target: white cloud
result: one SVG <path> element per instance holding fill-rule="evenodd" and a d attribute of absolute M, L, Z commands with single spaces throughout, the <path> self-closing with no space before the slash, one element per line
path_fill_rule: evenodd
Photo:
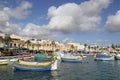
<path fill-rule="evenodd" d="M 12 8 L 4 7 L 3 11 L 7 14 L 10 16 L 8 17 L 13 17 L 19 19 L 20 19 L 24 18 L 28 15 L 29 11 L 28 9 L 32 7 L 32 4 L 26 1 L 22 2 L 18 7 L 14 8 Z"/>
<path fill-rule="evenodd" d="M 3 22 L 9 20 L 9 16 L 3 11 L 0 11 L 0 22 Z"/>
<path fill-rule="evenodd" d="M 21 4 L 15 8 L 5 7 L 4 6 L 1 10 L 0 8 L 0 30 L 2 30 L 7 33 L 12 33 L 19 34 L 25 37 L 32 38 L 50 39 L 56 39 L 62 35 L 55 32 L 58 31 L 65 33 L 78 32 L 83 32 L 96 30 L 98 24 L 100 24 L 101 18 L 100 14 L 101 10 L 105 8 L 109 5 L 110 1 L 111 0 L 90 0 L 88 1 L 83 2 L 80 4 L 73 3 L 69 3 L 59 6 L 60 7 L 51 6 L 48 10 L 48 14 L 49 20 L 50 18 L 49 24 L 43 25 L 37 25 L 33 23 L 28 22 L 22 30 L 20 26 L 20 25 L 9 20 L 12 18 L 17 19 L 21 19 L 26 18 L 26 17 L 30 11 L 29 10 L 32 6 L 32 4 L 26 1 L 22 2 L 22 4 Z M 73 39 L 69 38 L 64 39 L 67 41 L 73 41 Z"/>
<path fill-rule="evenodd" d="M 11 34 L 15 33 L 13 34 L 19 34 L 21 31 L 21 27 L 18 23 L 14 23 L 9 19 L 13 18 L 16 19 L 20 19 L 24 18 L 28 15 L 29 11 L 28 9 L 33 6 L 30 4 L 32 3 L 30 3 L 26 1 L 23 2 L 18 6 L 15 8 L 11 8 L 3 6 L 1 7 L 0 5 L 0 30 L 1 30 L 6 33 Z"/>
<path fill-rule="evenodd" d="M 110 32 L 120 32 L 120 10 L 118 10 L 115 15 L 108 16 L 105 26 L 106 29 Z"/>
<path fill-rule="evenodd" d="M 53 33 L 55 32 L 50 32 L 50 31 L 45 24 L 45 27 L 44 25 L 42 26 L 36 25 L 32 23 L 28 23 L 23 30 L 22 29 L 21 35 L 25 37 L 32 38 L 45 39 L 53 39 L 58 37 L 58 35 L 56 34 Z"/>
<path fill-rule="evenodd" d="M 21 31 L 20 25 L 15 23 L 5 22 L 1 24 L 0 22 L 0 30 L 1 30 L 6 33 L 9 34 L 7 33 L 12 34 L 13 34 L 13 33 L 18 35 Z"/>
<path fill-rule="evenodd" d="M 78 5 L 79 4 L 73 3 L 69 3 L 59 6 L 58 8 L 54 6 L 50 7 L 48 11 L 48 15 L 50 19 L 49 25 L 50 27 L 50 29 L 55 30 L 61 31 L 65 33 L 76 32 L 81 32 L 92 31 L 96 30 L 97 26 L 100 22 L 101 20 L 101 16 L 99 15 L 102 9 L 106 8 L 110 2 L 110 0 L 89 0 L 91 1 L 86 1 Z"/>

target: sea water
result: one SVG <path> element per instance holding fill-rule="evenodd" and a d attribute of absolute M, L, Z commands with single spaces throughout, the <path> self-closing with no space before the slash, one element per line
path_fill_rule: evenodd
<path fill-rule="evenodd" d="M 118 61 L 94 61 L 94 60 L 93 56 L 90 56 L 86 57 L 86 58 L 83 63 L 68 63 L 62 62 L 60 66 L 59 65 L 59 70 L 53 71 L 34 72 L 24 71 L 14 71 L 10 65 L 0 65 L 0 80 L 120 80 L 120 63 L 119 59 Z"/>

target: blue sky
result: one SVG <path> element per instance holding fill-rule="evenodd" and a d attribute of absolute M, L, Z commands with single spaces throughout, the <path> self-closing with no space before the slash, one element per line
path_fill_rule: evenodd
<path fill-rule="evenodd" d="M 6 33 L 12 34 L 16 34 L 28 39 L 32 38 L 47 39 L 54 40 L 62 42 L 75 42 L 83 44 L 87 43 L 88 44 L 96 44 L 106 46 L 113 44 L 120 44 L 120 37 L 119 39 L 120 31 L 120 0 L 0 0 L 0 30 Z"/>

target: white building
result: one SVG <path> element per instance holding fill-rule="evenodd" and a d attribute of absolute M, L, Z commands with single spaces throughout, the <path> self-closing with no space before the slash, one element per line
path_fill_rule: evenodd
<path fill-rule="evenodd" d="M 76 50 L 84 50 L 84 45 L 82 45 L 79 43 L 67 43 L 66 46 L 67 50 L 73 50 L 71 49 Z"/>

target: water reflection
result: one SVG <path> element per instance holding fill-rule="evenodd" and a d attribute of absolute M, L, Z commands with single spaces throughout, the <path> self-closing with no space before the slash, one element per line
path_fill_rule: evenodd
<path fill-rule="evenodd" d="M 15 71 L 10 67 L 12 66 L 4 65 L 2 66 L 0 66 L 0 78 L 3 80 L 58 80 L 57 74 L 58 76 L 57 72 L 59 71 L 51 71 L 37 72 L 21 71 Z"/>
<path fill-rule="evenodd" d="M 56 76 L 57 76 L 57 71 L 48 71 L 40 72 L 36 72 L 22 71 L 17 71 L 16 73 L 15 71 L 13 77 L 14 75 L 14 79 L 27 80 L 58 80 Z"/>

